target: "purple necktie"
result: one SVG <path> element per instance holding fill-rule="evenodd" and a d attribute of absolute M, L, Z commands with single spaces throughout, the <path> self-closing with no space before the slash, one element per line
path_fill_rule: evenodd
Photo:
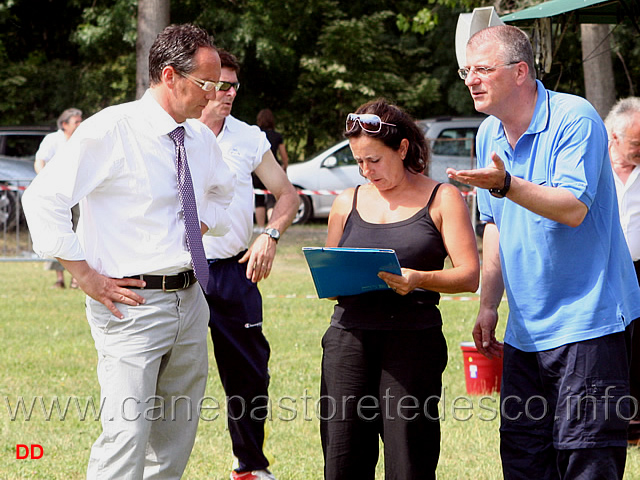
<path fill-rule="evenodd" d="M 181 203 L 184 217 L 187 245 L 192 257 L 192 263 L 196 277 L 203 288 L 206 288 L 209 274 L 207 261 L 203 246 L 199 218 L 198 220 L 197 207 L 193 190 L 192 179 L 187 160 L 186 151 L 184 145 L 184 138 L 185 134 L 184 127 L 180 126 L 168 134 L 176 146 L 176 166 L 179 198 Z"/>

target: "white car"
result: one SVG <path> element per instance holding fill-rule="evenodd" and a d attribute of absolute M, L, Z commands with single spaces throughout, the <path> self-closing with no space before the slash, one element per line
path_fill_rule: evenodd
<path fill-rule="evenodd" d="M 293 223 L 303 223 L 312 218 L 324 218 L 328 217 L 334 199 L 342 190 L 365 183 L 366 179 L 360 175 L 358 166 L 350 150 L 348 140 L 343 140 L 308 161 L 290 164 L 287 170 L 287 174 L 292 184 L 300 190 L 301 204 Z M 439 182 L 450 182 L 445 172 L 447 167 L 462 169 L 475 167 L 475 138 L 478 127 L 485 117 L 454 118 L 448 117 L 417 121 L 430 143 L 432 154 L 426 173 Z"/>
<path fill-rule="evenodd" d="M 290 164 L 287 169 L 287 174 L 291 182 L 300 192 L 300 204 L 298 212 L 294 220 L 294 224 L 303 223 L 312 218 L 324 218 L 328 217 L 334 198 L 343 190 L 365 183 L 366 179 L 360 175 L 358 166 L 353 156 L 349 146 L 348 140 L 344 140 L 324 151 L 312 159 L 301 163 Z"/>

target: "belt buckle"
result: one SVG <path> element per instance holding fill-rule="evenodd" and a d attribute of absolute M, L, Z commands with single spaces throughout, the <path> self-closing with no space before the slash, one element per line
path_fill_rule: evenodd
<path fill-rule="evenodd" d="M 174 292 L 180 290 L 180 288 L 171 289 L 167 289 L 166 286 L 165 282 L 167 277 L 167 275 L 163 275 L 162 278 L 162 288 L 163 292 Z"/>
<path fill-rule="evenodd" d="M 174 292 L 187 288 L 189 285 L 189 276 L 188 272 L 182 272 L 176 275 L 177 276 L 181 275 L 183 278 L 183 286 L 177 288 L 171 289 L 167 289 L 166 286 L 165 281 L 167 277 L 167 275 L 163 275 L 162 282 L 162 290 L 165 292 Z"/>

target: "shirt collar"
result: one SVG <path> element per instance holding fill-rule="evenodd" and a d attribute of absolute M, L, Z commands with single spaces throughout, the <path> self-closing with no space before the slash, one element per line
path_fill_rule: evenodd
<path fill-rule="evenodd" d="M 540 133 L 547 128 L 549 121 L 549 114 L 550 110 L 549 99 L 549 93 L 541 82 L 536 79 L 537 97 L 533 115 L 529 126 L 523 135 Z M 504 141 L 508 146 L 508 141 L 504 132 L 504 127 L 501 121 L 497 121 L 495 128 L 495 138 Z"/>
<path fill-rule="evenodd" d="M 531 122 L 525 134 L 536 134 L 541 132 L 547 128 L 549 122 L 550 114 L 549 96 L 548 92 L 540 80 L 536 80 L 537 90 L 537 95 L 536 104 Z"/>
<path fill-rule="evenodd" d="M 225 119 L 223 127 L 223 130 L 229 130 L 229 132 L 234 133 L 232 132 L 237 132 L 238 130 L 239 121 L 232 116 L 233 115 L 228 115 Z"/>
<path fill-rule="evenodd" d="M 146 112 L 147 118 L 153 129 L 160 135 L 167 135 L 179 126 L 183 126 L 185 129 L 185 136 L 189 138 L 194 136 L 193 128 L 188 121 L 177 123 L 156 100 L 151 93 L 151 89 L 148 89 L 140 100 Z"/>

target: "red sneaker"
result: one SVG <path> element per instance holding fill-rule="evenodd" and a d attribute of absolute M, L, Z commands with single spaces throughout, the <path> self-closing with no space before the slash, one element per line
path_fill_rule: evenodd
<path fill-rule="evenodd" d="M 262 470 L 247 472 L 238 472 L 234 470 L 231 472 L 230 479 L 233 480 L 276 480 L 276 477 L 272 473 L 267 470 Z"/>

